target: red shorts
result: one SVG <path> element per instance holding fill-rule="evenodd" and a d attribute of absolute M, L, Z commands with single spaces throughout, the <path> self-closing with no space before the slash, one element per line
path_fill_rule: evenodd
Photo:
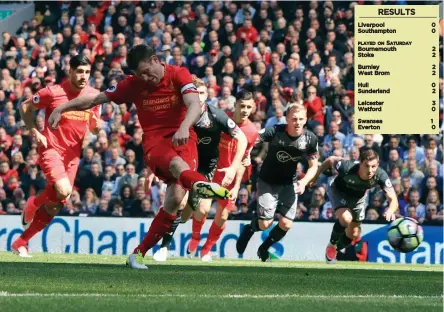
<path fill-rule="evenodd" d="M 219 205 L 228 210 L 231 211 L 236 208 L 235 201 L 228 199 L 224 200 L 217 200 L 218 204 Z M 222 181 L 225 175 L 225 173 L 224 172 L 220 172 L 216 170 L 213 180 L 212 181 L 212 182 L 222 185 Z M 234 181 L 227 187 L 225 187 L 229 190 L 230 190 L 234 187 L 235 183 L 235 181 Z"/>
<path fill-rule="evenodd" d="M 74 182 L 79 164 L 79 160 L 80 160 L 78 155 L 64 155 L 62 156 L 59 152 L 52 148 L 46 149 L 47 150 L 41 149 L 39 150 L 40 156 L 40 165 L 50 186 L 54 185 L 55 183 L 63 178 L 67 178 L 72 186 L 74 186 Z"/>
<path fill-rule="evenodd" d="M 178 183 L 177 179 L 173 177 L 169 169 L 170 163 L 173 158 L 179 156 L 188 164 L 191 170 L 196 171 L 198 166 L 198 161 L 197 142 L 195 138 L 191 136 L 187 144 L 180 146 L 174 146 L 172 142 L 172 135 L 167 137 L 154 138 L 146 139 L 143 145 L 145 158 L 145 162 L 147 165 L 159 179 L 163 180 L 167 184 Z"/>

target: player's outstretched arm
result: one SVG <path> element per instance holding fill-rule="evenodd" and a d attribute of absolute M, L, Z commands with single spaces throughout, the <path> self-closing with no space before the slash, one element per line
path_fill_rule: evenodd
<path fill-rule="evenodd" d="M 103 92 L 96 95 L 88 95 L 80 96 L 54 109 L 52 113 L 48 119 L 48 123 L 52 128 L 56 128 L 61 118 L 61 116 L 64 112 L 73 111 L 84 111 L 90 109 L 95 106 L 109 101 L 108 96 Z"/>
<path fill-rule="evenodd" d="M 46 137 L 37 130 L 34 120 L 34 114 L 33 114 L 38 108 L 32 104 L 32 98 L 31 98 L 22 103 L 20 107 L 19 111 L 22 118 L 26 126 L 30 131 L 32 135 L 36 138 L 37 142 L 37 144 L 41 144 L 46 147 L 47 147 L 47 142 Z"/>
<path fill-rule="evenodd" d="M 384 215 L 384 216 L 388 222 L 392 221 L 396 219 L 396 212 L 398 211 L 399 207 L 398 200 L 395 192 L 393 188 L 392 187 L 389 189 L 385 189 L 385 193 L 388 201 L 389 201 L 389 206 Z"/>
<path fill-rule="evenodd" d="M 177 146 L 183 145 L 187 143 L 189 138 L 189 128 L 193 126 L 199 119 L 201 114 L 201 109 L 199 97 L 198 93 L 187 93 L 182 95 L 184 103 L 188 107 L 185 119 L 182 122 L 179 128 L 173 137 L 173 144 Z"/>
<path fill-rule="evenodd" d="M 237 141 L 236 153 L 235 154 L 231 166 L 226 168 L 220 169 L 217 171 L 226 172 L 222 182 L 222 186 L 227 186 L 231 184 L 237 174 L 239 167 L 245 167 L 241 164 L 246 151 L 248 143 L 247 139 L 244 133 L 239 129 L 235 134 L 233 138 Z M 249 158 L 248 156 L 244 158 Z M 242 180 L 243 173 L 241 177 Z"/>
<path fill-rule="evenodd" d="M 310 180 L 308 184 L 310 188 L 311 187 L 314 186 L 319 176 L 325 171 L 330 168 L 333 168 L 335 164 L 336 163 L 342 160 L 342 157 L 335 156 L 331 156 L 324 160 L 324 161 L 321 166 L 317 166 L 317 171 L 313 178 Z"/>

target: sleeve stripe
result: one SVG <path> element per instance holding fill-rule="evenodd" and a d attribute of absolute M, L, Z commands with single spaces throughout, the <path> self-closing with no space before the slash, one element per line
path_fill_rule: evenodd
<path fill-rule="evenodd" d="M 189 90 L 192 91 L 197 91 L 197 89 L 193 83 L 188 83 L 190 84 L 187 84 L 181 88 L 181 93 L 185 93 L 183 92 Z"/>

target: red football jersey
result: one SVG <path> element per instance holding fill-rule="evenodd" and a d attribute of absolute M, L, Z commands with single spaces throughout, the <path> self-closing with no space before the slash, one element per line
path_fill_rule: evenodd
<path fill-rule="evenodd" d="M 135 104 L 137 108 L 137 112 L 141 126 L 144 132 L 144 139 L 151 137 L 155 137 L 171 135 L 175 133 L 186 116 L 187 108 L 183 100 L 182 95 L 188 93 L 198 93 L 196 88 L 193 83 L 191 75 L 186 68 L 176 66 L 172 66 L 162 63 L 165 68 L 165 74 L 158 85 L 154 85 L 150 84 L 135 76 L 128 76 L 116 86 L 110 88 L 104 92 L 110 100 L 118 104 L 126 102 L 131 102 Z M 190 136 L 196 137 L 194 130 L 190 127 Z"/>
<path fill-rule="evenodd" d="M 221 139 L 219 145 L 219 157 L 217 167 L 220 169 L 228 167 L 232 164 L 234 157 L 236 153 L 237 144 L 237 140 L 226 134 L 222 132 Z M 243 132 L 247 138 L 247 148 L 244 157 L 248 156 L 255 144 L 258 137 L 258 130 L 250 120 L 241 125 L 238 125 Z"/>
<path fill-rule="evenodd" d="M 48 119 L 53 110 L 57 107 L 81 95 L 87 95 L 89 94 L 96 95 L 101 92 L 89 86 L 87 86 L 79 92 L 72 90 L 68 81 L 59 85 L 49 86 L 38 91 L 32 98 L 33 105 L 40 109 L 46 109 L 45 116 L 45 127 L 42 134 L 47 138 L 48 148 L 53 148 L 61 154 L 70 153 L 76 153 L 80 156 L 81 149 L 84 137 L 89 128 L 89 120 L 91 114 L 95 114 L 97 118 L 100 118 L 100 106 L 96 106 L 90 110 L 84 111 L 72 111 L 63 113 L 57 129 L 48 126 Z"/>

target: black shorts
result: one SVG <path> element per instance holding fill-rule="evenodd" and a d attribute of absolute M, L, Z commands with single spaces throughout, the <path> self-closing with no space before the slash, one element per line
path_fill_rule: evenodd
<path fill-rule="evenodd" d="M 365 212 L 366 208 L 367 196 L 360 198 L 355 198 L 342 193 L 334 187 L 331 183 L 327 188 L 327 194 L 333 207 L 334 211 L 341 208 L 347 208 L 351 211 L 353 218 L 353 222 L 362 222 L 365 218 Z"/>

